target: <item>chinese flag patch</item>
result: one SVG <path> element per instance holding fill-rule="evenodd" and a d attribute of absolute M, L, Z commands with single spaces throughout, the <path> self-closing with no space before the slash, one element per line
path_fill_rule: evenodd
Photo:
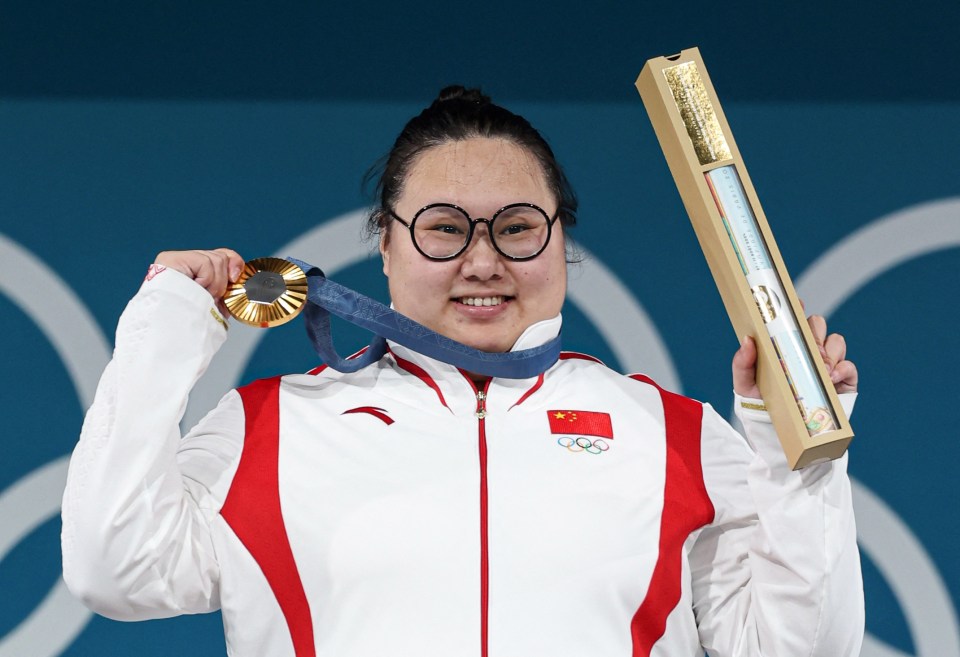
<path fill-rule="evenodd" d="M 613 439 L 613 435 L 611 419 L 608 413 L 590 411 L 570 410 L 547 410 L 551 434 L 575 434 Z"/>

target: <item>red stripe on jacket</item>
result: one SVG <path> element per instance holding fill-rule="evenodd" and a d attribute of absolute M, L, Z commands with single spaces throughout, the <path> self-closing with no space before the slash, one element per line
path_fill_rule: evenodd
<path fill-rule="evenodd" d="M 412 374 L 418 378 L 429 387 L 434 390 L 438 397 L 441 404 L 449 409 L 439 386 L 433 378 L 420 366 L 408 360 L 401 358 L 391 351 L 390 352 L 400 368 Z"/>
<path fill-rule="evenodd" d="M 243 402 L 246 423 L 244 442 L 239 465 L 221 512 L 222 516 L 260 567 L 281 609 L 289 629 L 296 657 L 315 657 L 314 634 L 310 609 L 285 528 L 280 502 L 278 466 L 279 462 L 279 398 L 280 376 L 255 382 L 238 390 Z"/>
<path fill-rule="evenodd" d="M 681 599 L 683 544 L 692 532 L 713 521 L 715 511 L 704 484 L 701 460 L 701 447 L 702 405 L 698 402 L 662 389 L 646 376 L 632 375 L 634 379 L 655 386 L 660 393 L 664 411 L 666 439 L 666 471 L 660 532 L 659 554 L 646 596 L 634 616 L 630 627 L 633 643 L 633 657 L 648 657 L 654 644 L 664 635 L 668 616 Z"/>

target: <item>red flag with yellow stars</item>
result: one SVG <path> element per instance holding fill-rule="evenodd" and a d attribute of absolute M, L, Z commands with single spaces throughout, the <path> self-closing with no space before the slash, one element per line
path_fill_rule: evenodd
<path fill-rule="evenodd" d="M 613 439 L 613 435 L 611 419 L 609 413 L 575 410 L 547 410 L 551 434 L 575 434 Z"/>

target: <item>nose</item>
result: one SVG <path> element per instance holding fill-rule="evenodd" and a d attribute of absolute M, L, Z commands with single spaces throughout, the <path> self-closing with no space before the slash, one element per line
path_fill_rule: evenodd
<path fill-rule="evenodd" d="M 462 255 L 461 271 L 466 278 L 475 278 L 481 280 L 488 280 L 501 275 L 503 268 L 503 260 L 498 252 L 494 249 L 489 230 L 489 223 L 483 222 L 477 224 L 470 242 L 466 250 Z"/>

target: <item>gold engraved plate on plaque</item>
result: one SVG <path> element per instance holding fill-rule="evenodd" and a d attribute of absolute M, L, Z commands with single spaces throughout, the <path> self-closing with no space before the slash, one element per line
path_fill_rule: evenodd
<path fill-rule="evenodd" d="M 700 164 L 703 165 L 731 159 L 731 152 L 696 64 L 690 61 L 662 70 L 671 91 L 685 128 L 692 142 Z"/>
<path fill-rule="evenodd" d="M 286 260 L 279 258 L 268 257 L 254 259 L 247 262 L 237 281 L 228 286 L 223 301 L 231 315 L 240 321 L 251 326 L 266 328 L 281 325 L 291 320 L 301 312 L 306 301 L 308 286 L 306 276 L 300 267 Z"/>

